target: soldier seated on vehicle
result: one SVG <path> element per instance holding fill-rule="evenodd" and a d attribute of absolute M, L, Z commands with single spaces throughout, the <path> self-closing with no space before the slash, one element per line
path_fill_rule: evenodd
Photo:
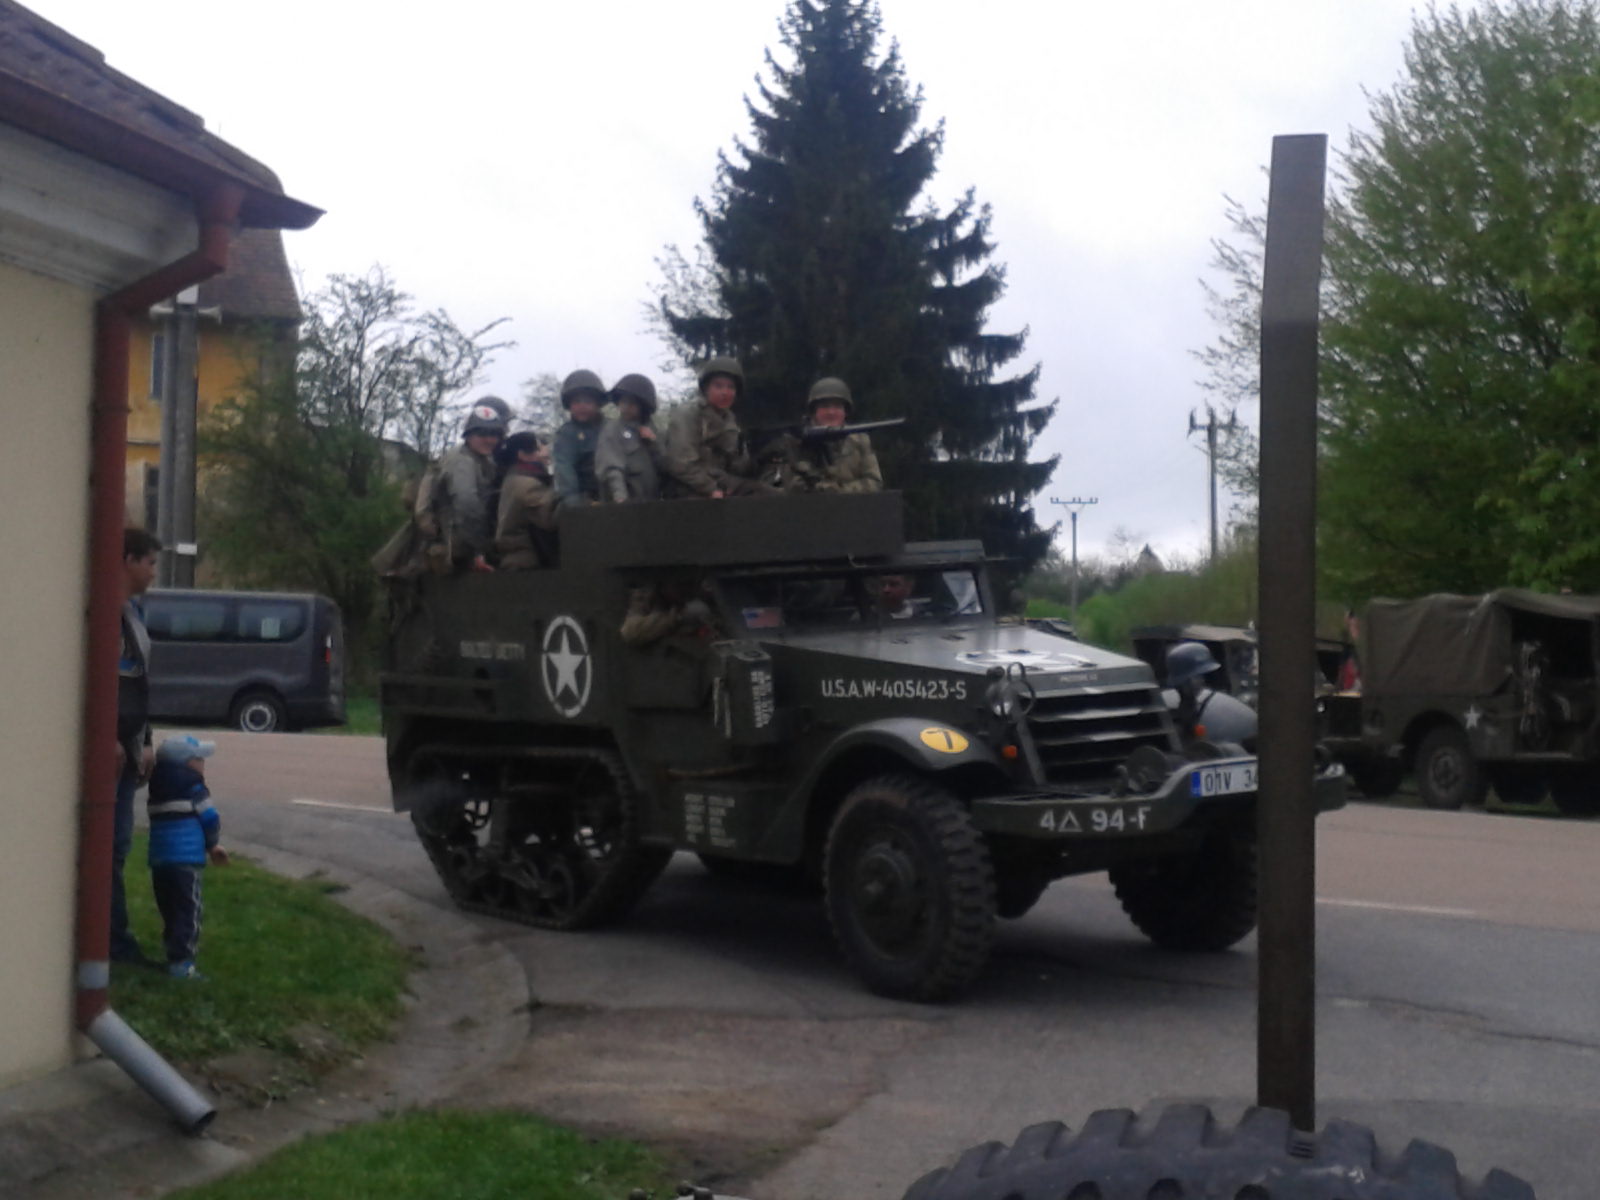
<path fill-rule="evenodd" d="M 801 438 L 787 467 L 784 486 L 788 490 L 851 493 L 877 492 L 883 489 L 882 474 L 867 433 L 851 433 L 846 435 L 823 439 Z M 826 377 L 813 384 L 808 394 L 806 419 L 809 428 L 836 429 L 843 427 L 853 416 L 853 401 L 848 384 L 835 377 Z"/>
<path fill-rule="evenodd" d="M 595 469 L 602 499 L 612 502 L 623 502 L 659 499 L 661 494 L 660 471 L 661 450 L 651 421 L 657 406 L 655 387 L 645 375 L 629 373 L 612 388 L 611 398 L 619 411 L 617 418 L 606 423 L 600 435 L 595 455 Z"/>
<path fill-rule="evenodd" d="M 506 468 L 499 499 L 495 544 L 501 570 L 524 570 L 556 566 L 558 561 L 557 522 L 561 501 L 553 486 L 549 465 L 551 451 L 549 444 L 534 433 L 524 431 L 509 437 L 496 455 Z"/>
<path fill-rule="evenodd" d="M 731 409 L 743 392 L 744 380 L 741 366 L 736 359 L 721 356 L 705 363 L 698 375 L 699 401 L 678 406 L 673 412 L 666 435 L 662 465 L 668 477 L 668 498 L 698 497 L 715 499 L 773 494 L 773 489 L 753 478 L 755 466 L 741 442 L 739 425 Z"/>
<path fill-rule="evenodd" d="M 629 593 L 629 605 L 620 629 L 620 635 L 624 644 L 640 649 L 669 637 L 690 636 L 708 638 L 716 636 L 717 630 L 713 611 L 704 594 L 704 585 L 690 579 L 668 578 L 653 583 L 633 587 Z"/>
<path fill-rule="evenodd" d="M 571 505 L 599 501 L 600 493 L 595 464 L 595 456 L 603 424 L 601 408 L 607 399 L 607 393 L 598 375 L 585 368 L 570 373 L 562 383 L 561 402 L 570 418 L 556 431 L 552 453 L 552 469 L 555 490 L 563 503 Z"/>
<path fill-rule="evenodd" d="M 463 444 L 446 453 L 431 476 L 425 475 L 416 499 L 415 522 L 424 541 L 424 556 L 430 570 L 440 574 L 466 569 L 490 571 L 487 555 L 492 545 L 494 514 L 490 504 L 497 473 L 493 455 L 505 436 L 510 408 L 498 397 L 485 397 L 472 404 L 463 427 Z"/>

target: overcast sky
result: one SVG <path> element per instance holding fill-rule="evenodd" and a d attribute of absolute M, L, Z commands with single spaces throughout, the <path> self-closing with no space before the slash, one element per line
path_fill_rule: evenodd
<path fill-rule="evenodd" d="M 288 252 L 306 287 L 380 263 L 425 307 L 443 306 L 466 327 L 506 315 L 517 349 L 500 353 L 484 387 L 514 400 L 530 375 L 591 366 L 609 382 L 631 370 L 654 372 L 663 352 L 640 316 L 663 244 L 696 242 L 693 198 L 709 193 L 717 153 L 749 130 L 743 106 L 767 47 L 776 47 L 782 0 L 398 3 L 285 0 L 266 5 L 167 0 L 155 9 L 118 0 L 25 0 L 38 12 L 104 52 L 110 64 L 203 116 L 211 130 L 275 169 L 291 195 L 328 210 L 314 230 L 286 235 Z M 1022 0 L 880 0 L 886 34 L 899 40 L 908 77 L 925 91 L 925 118 L 946 121 L 945 150 L 932 196 L 945 202 L 971 185 L 989 205 L 1010 290 L 991 313 L 994 331 L 1032 328 L 1026 359 L 1043 364 L 1041 396 L 1062 402 L 1036 453 L 1062 455 L 1054 480 L 1039 499 L 1042 521 L 1061 515 L 1048 497 L 1098 496 L 1080 524 L 1080 553 L 1093 554 L 1119 529 L 1165 554 L 1196 552 L 1207 539 L 1205 459 L 1185 435 L 1189 410 L 1202 401 L 1190 352 L 1211 340 L 1199 282 L 1222 224 L 1223 194 L 1262 202 L 1272 136 L 1325 131 L 1336 151 L 1366 119 L 1366 91 L 1388 89 L 1398 76 L 1413 6 L 1408 0 L 1152 0 L 1136 7 Z"/>

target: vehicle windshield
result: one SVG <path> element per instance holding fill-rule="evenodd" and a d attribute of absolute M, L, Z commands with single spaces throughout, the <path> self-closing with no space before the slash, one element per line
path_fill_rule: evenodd
<path fill-rule="evenodd" d="M 915 622 L 981 615 L 983 611 L 977 576 L 971 568 L 933 568 L 923 570 L 879 573 L 841 572 L 826 574 L 741 576 L 723 579 L 722 586 L 725 600 L 744 630 L 800 628 L 857 627 L 869 623 Z"/>

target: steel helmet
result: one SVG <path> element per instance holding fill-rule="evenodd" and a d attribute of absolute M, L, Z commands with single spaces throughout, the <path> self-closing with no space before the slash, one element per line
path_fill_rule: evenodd
<path fill-rule="evenodd" d="M 619 380 L 611 391 L 611 400 L 619 402 L 627 396 L 637 400 L 643 408 L 645 421 L 649 419 L 657 409 L 657 398 L 653 383 L 644 374 L 627 374 Z"/>
<path fill-rule="evenodd" d="M 849 387 L 843 380 L 836 377 L 825 377 L 814 383 L 810 389 L 807 401 L 807 413 L 811 412 L 823 401 L 833 401 L 842 402 L 848 416 L 853 410 L 853 400 Z"/>
<path fill-rule="evenodd" d="M 562 382 L 560 399 L 564 408 L 570 410 L 572 401 L 585 393 L 590 393 L 597 403 L 604 404 L 607 398 L 606 390 L 599 376 L 591 370 L 580 369 L 572 372 Z"/>
<path fill-rule="evenodd" d="M 737 359 L 732 357 L 714 357 L 705 362 L 699 370 L 697 377 L 698 390 L 704 395 L 708 381 L 716 375 L 728 375 L 734 382 L 737 397 L 742 397 L 744 386 L 744 374 L 741 366 Z"/>
<path fill-rule="evenodd" d="M 1212 656 L 1208 648 L 1202 642 L 1180 642 L 1166 651 L 1166 687 L 1176 687 L 1193 679 L 1199 678 L 1219 669 L 1219 665 Z"/>
<path fill-rule="evenodd" d="M 484 396 L 473 402 L 467 413 L 463 430 L 463 436 L 478 432 L 494 433 L 504 435 L 511 417 L 510 407 L 500 398 L 493 396 Z"/>

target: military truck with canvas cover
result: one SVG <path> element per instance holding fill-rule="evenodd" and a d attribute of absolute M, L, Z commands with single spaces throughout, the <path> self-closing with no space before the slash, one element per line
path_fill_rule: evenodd
<path fill-rule="evenodd" d="M 584 506 L 562 515 L 558 569 L 420 579 L 395 585 L 381 696 L 395 807 L 408 811 L 449 893 L 464 907 L 551 928 L 580 928 L 618 917 L 644 892 L 675 850 L 695 851 L 710 863 L 802 870 L 819 882 L 842 954 L 870 987 L 890 995 L 932 999 L 957 992 L 981 971 L 998 917 L 1022 916 L 1054 878 L 1108 869 L 1123 906 L 1140 929 L 1163 946 L 1219 950 L 1241 939 L 1255 924 L 1255 760 L 1236 745 L 1180 744 L 1151 670 L 1143 663 L 999 620 L 980 543 L 906 544 L 898 493 Z M 1324 805 L 1337 804 L 1337 768 L 1320 782 Z"/>
<path fill-rule="evenodd" d="M 1360 697 L 1331 697 L 1330 743 L 1357 776 L 1384 773 L 1395 783 L 1406 770 L 1414 773 L 1419 793 L 1430 807 L 1453 809 L 1482 802 L 1490 785 L 1508 803 L 1538 803 L 1548 792 L 1563 811 L 1579 814 L 1600 812 L 1600 597 L 1546 594 L 1503 588 L 1482 596 L 1440 594 L 1409 601 L 1379 600 L 1368 605 L 1363 632 L 1363 683 Z"/>

